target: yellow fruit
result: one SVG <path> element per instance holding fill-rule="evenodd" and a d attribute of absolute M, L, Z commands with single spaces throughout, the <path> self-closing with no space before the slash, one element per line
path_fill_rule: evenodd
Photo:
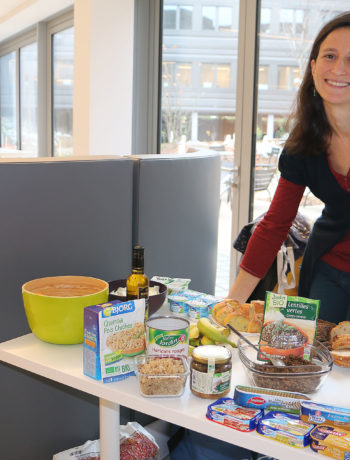
<path fill-rule="evenodd" d="M 200 333 L 199 332 L 197 325 L 191 323 L 189 333 L 189 338 L 192 339 L 199 338 Z"/>
<path fill-rule="evenodd" d="M 215 342 L 206 336 L 202 336 L 201 340 L 200 341 L 202 345 L 215 345 Z"/>
<path fill-rule="evenodd" d="M 188 355 L 191 356 L 192 352 L 195 347 L 191 345 L 189 345 L 189 351 Z"/>
<path fill-rule="evenodd" d="M 232 347 L 236 347 L 236 344 L 229 340 L 226 336 L 222 334 L 214 324 L 212 324 L 208 318 L 200 318 L 198 321 L 197 326 L 201 334 L 206 336 L 215 342 L 224 343 L 230 344 Z"/>
<path fill-rule="evenodd" d="M 226 337 L 228 337 L 230 334 L 230 330 L 228 328 L 224 327 L 218 327 L 219 332 L 222 334 Z"/>
<path fill-rule="evenodd" d="M 189 341 L 189 345 L 195 347 L 200 345 L 200 338 L 193 338 L 195 339 L 190 339 Z"/>

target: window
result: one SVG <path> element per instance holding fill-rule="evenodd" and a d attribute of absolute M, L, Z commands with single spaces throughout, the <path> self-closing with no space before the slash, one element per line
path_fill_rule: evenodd
<path fill-rule="evenodd" d="M 166 5 L 164 6 L 163 19 L 163 25 L 164 29 L 176 29 L 176 17 L 177 7 L 172 5 Z"/>
<path fill-rule="evenodd" d="M 30 152 L 38 152 L 38 96 L 37 53 L 37 45 L 35 42 L 34 44 L 28 45 L 20 49 L 20 102 L 21 140 L 21 149 Z"/>
<path fill-rule="evenodd" d="M 5 148 L 14 149 L 18 148 L 17 118 L 16 115 L 17 99 L 16 84 L 16 52 L 12 52 L 5 55 L 0 58 L 0 92 L 1 128 L 1 147 Z"/>
<path fill-rule="evenodd" d="M 177 82 L 182 86 L 190 87 L 191 85 L 191 78 L 192 66 L 191 64 L 183 63 L 179 63 L 177 67 Z"/>
<path fill-rule="evenodd" d="M 260 32 L 263 33 L 270 33 L 271 29 L 271 9 L 269 8 L 263 8 L 261 9 L 261 13 Z"/>
<path fill-rule="evenodd" d="M 280 9 L 280 32 L 284 34 L 290 35 L 295 34 L 301 34 L 303 30 L 304 14 L 304 10 L 298 9 Z"/>
<path fill-rule="evenodd" d="M 173 5 L 164 5 L 163 14 L 163 28 L 169 30 L 188 30 L 192 29 L 192 14 L 193 10 L 192 6 L 188 6 L 180 5 L 181 6 Z"/>
<path fill-rule="evenodd" d="M 192 7 L 188 6 L 181 6 L 180 9 L 180 29 L 184 30 L 188 30 L 192 28 Z"/>
<path fill-rule="evenodd" d="M 73 71 L 73 55 L 74 47 L 73 16 L 71 11 L 46 23 L 42 22 L 21 35 L 0 43 L 0 141 L 1 155 L 11 157 L 17 156 L 24 157 L 29 157 L 59 155 L 72 155 Z M 47 48 L 47 53 L 42 52 Z"/>
<path fill-rule="evenodd" d="M 52 79 L 53 83 L 52 90 L 52 118 L 53 124 L 52 128 L 53 132 L 53 152 L 54 156 L 65 156 L 73 154 L 73 135 L 72 131 L 73 117 L 73 66 L 74 36 L 72 27 L 52 35 Z"/>
<path fill-rule="evenodd" d="M 202 8 L 202 26 L 203 30 L 215 30 L 216 14 L 216 7 L 207 6 Z"/>
<path fill-rule="evenodd" d="M 300 73 L 299 68 L 290 66 L 278 66 L 278 89 L 285 90 L 298 89 L 300 82 Z"/>
<path fill-rule="evenodd" d="M 213 64 L 202 64 L 201 69 L 201 84 L 203 88 L 210 88 L 214 87 L 215 83 L 215 65 Z"/>
<path fill-rule="evenodd" d="M 232 29 L 233 17 L 233 9 L 230 7 L 219 7 L 218 10 L 218 30 L 223 31 L 231 31 Z"/>
<path fill-rule="evenodd" d="M 216 87 L 219 88 L 228 88 L 230 83 L 230 65 L 226 64 L 209 64 L 205 63 L 201 65 L 201 86 L 208 89 Z"/>
<path fill-rule="evenodd" d="M 162 69 L 163 67 L 162 76 L 163 84 L 163 88 L 174 89 L 179 86 L 186 87 L 191 87 L 192 64 L 190 63 L 163 62 Z"/>
<path fill-rule="evenodd" d="M 204 6 L 202 9 L 202 29 L 204 30 L 233 31 L 233 8 L 231 7 L 217 6 L 219 7 L 211 6 Z"/>
<path fill-rule="evenodd" d="M 268 82 L 269 66 L 260 65 L 259 67 L 258 80 L 258 86 L 259 90 L 267 90 L 269 87 Z"/>

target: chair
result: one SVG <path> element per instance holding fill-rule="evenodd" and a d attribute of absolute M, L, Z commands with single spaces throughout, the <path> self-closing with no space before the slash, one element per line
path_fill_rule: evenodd
<path fill-rule="evenodd" d="M 266 190 L 269 194 L 270 200 L 271 202 L 271 194 L 269 190 L 269 186 L 274 176 L 276 170 L 276 166 L 267 164 L 265 165 L 256 165 L 255 170 L 254 191 L 262 191 Z"/>

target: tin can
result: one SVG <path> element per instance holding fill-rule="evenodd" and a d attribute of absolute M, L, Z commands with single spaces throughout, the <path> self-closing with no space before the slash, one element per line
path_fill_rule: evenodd
<path fill-rule="evenodd" d="M 146 321 L 146 350 L 147 354 L 164 356 L 168 355 L 175 356 L 188 356 L 189 342 L 189 322 L 186 318 L 171 316 L 159 316 L 151 318 Z"/>

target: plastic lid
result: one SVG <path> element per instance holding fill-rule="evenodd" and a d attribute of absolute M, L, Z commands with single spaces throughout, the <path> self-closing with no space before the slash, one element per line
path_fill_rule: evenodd
<path fill-rule="evenodd" d="M 203 345 L 195 348 L 192 352 L 192 358 L 199 362 L 206 363 L 211 360 L 215 361 L 215 363 L 220 364 L 228 362 L 231 358 L 231 354 L 230 350 L 223 346 L 213 345 Z"/>

